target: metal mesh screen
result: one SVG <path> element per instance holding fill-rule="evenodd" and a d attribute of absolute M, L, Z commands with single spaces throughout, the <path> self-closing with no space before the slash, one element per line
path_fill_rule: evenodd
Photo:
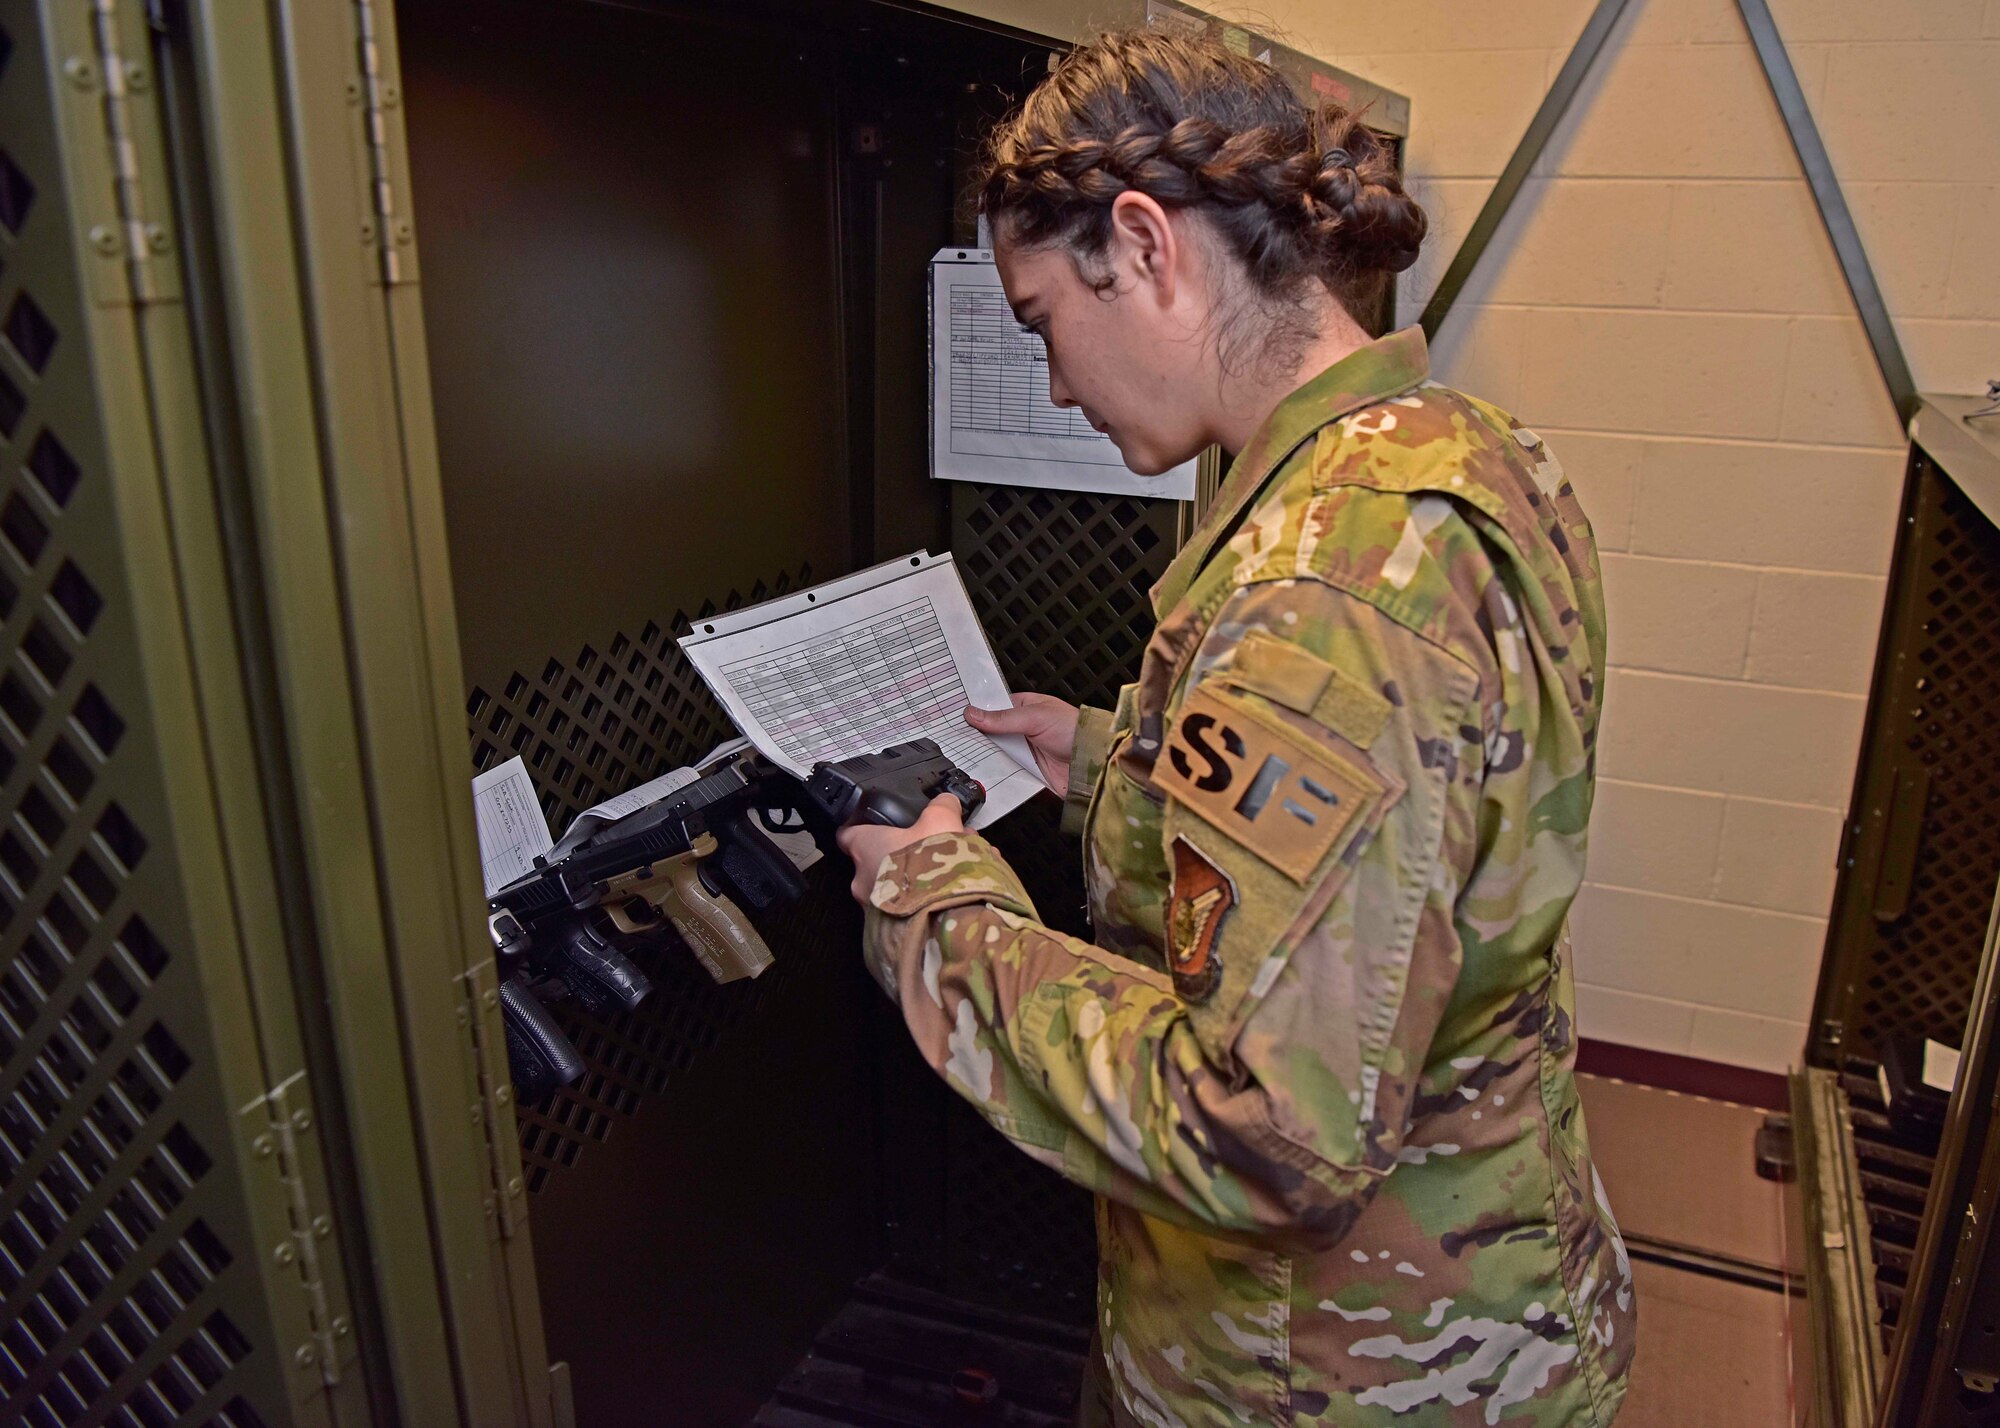
<path fill-rule="evenodd" d="M 1153 624 L 1148 595 L 1175 552 L 1179 503 L 1026 488 L 953 484 L 953 552 L 1010 688 L 1057 694 L 1076 703 L 1112 707 L 1122 684 L 1134 677 Z M 1080 855 L 1074 842 L 1057 833 L 1058 810 L 1051 800 L 1039 800 L 996 826 L 991 838 L 1021 876 L 1045 921 L 1067 933 L 1088 936 Z"/>
<path fill-rule="evenodd" d="M 1132 677 L 1153 625 L 1147 591 L 1165 570 L 1174 550 L 1179 503 L 1026 488 L 953 484 L 953 553 L 1012 688 L 1056 693 L 1075 702 L 1111 707 L 1120 685 Z"/>
<path fill-rule="evenodd" d="M 1849 916 L 1850 954 L 1863 957 L 1846 1027 L 1849 1050 L 1864 1050 L 1900 1034 L 1926 1035 L 1957 1046 L 1962 1038 L 2000 870 L 2000 532 L 1927 456 L 1917 453 L 1913 477 L 1917 485 L 1891 641 L 1893 687 L 1879 693 L 1866 743 L 1873 763 L 1926 770 L 1929 782 L 1906 911 L 1892 921 Z"/>
<path fill-rule="evenodd" d="M 1109 707 L 1136 670 L 1153 623 L 1147 594 L 1173 558 L 1179 503 L 1023 488 L 953 485 L 953 552 L 1010 687 L 1056 694 L 1074 702 Z M 942 1206 L 934 1226 L 915 1219 L 894 1238 L 899 1263 L 957 1296 L 1079 1324 L 1089 1321 L 1095 1294 L 1095 1235 L 1090 1194 L 1018 1151 L 948 1089 L 931 1083 L 925 1090 L 945 1102 L 938 1120 L 943 1161 Z M 990 837 L 1019 874 L 1046 923 L 1075 935 L 1089 936 L 1079 848 L 1058 832 L 1059 805 L 1044 797 L 995 825 Z"/>
<path fill-rule="evenodd" d="M 7 460 L 0 476 L 0 1046 L 0 1423 L 33 1425 L 261 1425 L 270 1390 L 253 1386 L 243 1366 L 272 1348 L 251 1343 L 262 1328 L 239 1188 L 215 1159 L 228 1151 L 231 1117 L 209 1061 L 202 978 L 186 950 L 173 850 L 156 848 L 159 793 L 88 356 L 87 318 L 70 244 L 41 34 L 0 32 L 0 436 Z M 27 6 L 9 6 L 10 23 L 28 28 Z"/>
<path fill-rule="evenodd" d="M 698 758 L 735 731 L 675 641 L 696 621 L 812 583 L 807 568 L 703 606 L 691 617 L 679 611 L 664 623 L 650 622 L 635 636 L 616 633 L 600 647 L 587 644 L 567 663 L 551 656 L 535 678 L 516 672 L 497 694 L 475 686 L 467 702 L 474 769 L 482 771 L 519 753 L 535 783 L 550 828 L 559 834 L 577 813 L 597 802 Z M 589 1066 L 581 1081 L 519 1111 L 521 1148 L 531 1190 L 544 1189 L 554 1171 L 575 1164 L 582 1151 L 722 1040 L 729 1029 L 788 986 L 822 949 L 853 944 L 855 916 L 842 908 L 845 894 L 829 864 L 811 869 L 807 897 L 754 919 L 776 955 L 776 966 L 752 982 L 715 984 L 671 932 L 633 943 L 628 950 L 656 987 L 637 1010 L 601 1020 L 563 1003 L 552 1008 Z"/>

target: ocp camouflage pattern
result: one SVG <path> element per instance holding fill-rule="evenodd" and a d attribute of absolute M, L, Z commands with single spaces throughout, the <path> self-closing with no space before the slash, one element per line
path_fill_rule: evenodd
<path fill-rule="evenodd" d="M 1153 594 L 1160 624 L 1116 711 L 1085 711 L 1070 792 L 1086 810 L 1085 854 L 1097 945 L 1045 928 L 1013 871 L 978 835 L 935 835 L 885 859 L 873 889 L 866 954 L 929 1061 L 1020 1148 L 1098 1193 L 1101 1292 L 1084 1421 L 1185 1428 L 1200 1424 L 1608 1425 L 1622 1402 L 1635 1342 L 1632 1270 L 1593 1164 L 1573 1076 L 1576 1037 L 1565 916 L 1583 872 L 1605 641 L 1599 575 L 1589 525 L 1547 444 L 1493 407 L 1427 381 L 1422 336 L 1413 329 L 1363 347 L 1286 400 L 1239 459 L 1213 511 Z M 1209 714 L 1324 777 L 1276 814 L 1252 791 L 1166 797 L 1160 788 L 1193 690 Z M 1175 843 L 1207 888 L 1199 908 L 1172 914 Z M 1167 929 L 1204 926 L 1225 905 L 1198 977 Z M 1329 809 L 1339 834 L 1302 879 L 1277 866 L 1319 836 Z M 1188 747 L 1227 753 L 1228 728 Z"/>

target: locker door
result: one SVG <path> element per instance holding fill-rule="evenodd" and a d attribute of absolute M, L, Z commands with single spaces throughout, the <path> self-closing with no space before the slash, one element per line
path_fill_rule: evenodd
<path fill-rule="evenodd" d="M 568 1419 L 566 1377 L 548 1364 L 460 737 L 459 649 L 445 544 L 401 122 L 401 87 L 393 10 L 378 1 L 280 0 L 264 7 L 184 4 L 161 10 L 162 48 L 178 94 L 175 156 L 196 172 L 182 187 L 206 244 L 189 261 L 203 288 L 206 398 L 229 461 L 219 481 L 233 520 L 238 622 L 283 797 L 282 835 L 322 1056 L 338 1092 L 342 1185 L 365 1250 L 369 1314 L 357 1327 L 376 1367 L 377 1415 L 410 1424 L 552 1424 Z"/>
<path fill-rule="evenodd" d="M 308 1063 L 279 916 L 217 539 L 150 57 L 134 5 L 4 2 L 0 15 L 0 626 L 0 1422 L 36 1424 L 333 1424 L 366 1422 L 367 1408 L 318 1111 L 323 1088 Z"/>

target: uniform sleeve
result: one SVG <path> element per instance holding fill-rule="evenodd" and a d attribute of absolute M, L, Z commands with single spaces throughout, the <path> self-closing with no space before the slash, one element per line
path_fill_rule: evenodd
<path fill-rule="evenodd" d="M 1147 1213 L 1229 1236 L 1280 1237 L 1318 1248 L 1339 1240 L 1396 1162 L 1413 1092 L 1459 964 L 1451 897 L 1473 855 L 1478 798 L 1476 677 L 1465 664 L 1355 596 L 1314 580 L 1284 581 L 1237 591 L 1212 625 L 1157 769 L 1166 792 L 1162 854 L 1174 870 L 1166 974 L 1045 927 L 1005 860 L 977 834 L 936 835 L 885 858 L 873 889 L 865 936 L 870 966 L 899 1005 L 922 1055 L 1005 1135 L 1078 1182 Z M 1214 768 L 1185 756 L 1199 750 L 1224 760 Z M 1167 771 L 1178 747 L 1190 778 Z M 1115 759 L 1104 778 L 1129 777 Z"/>
<path fill-rule="evenodd" d="M 1103 769 L 1111 742 L 1114 716 L 1112 712 L 1084 705 L 1079 711 L 1060 826 L 1062 832 L 1073 837 L 1081 833 L 1090 799 Z"/>

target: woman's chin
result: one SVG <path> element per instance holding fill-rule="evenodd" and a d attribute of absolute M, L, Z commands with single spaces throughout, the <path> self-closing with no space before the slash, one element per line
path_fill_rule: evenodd
<path fill-rule="evenodd" d="M 1190 457 L 1167 455 L 1151 452 L 1129 450 L 1120 445 L 1120 454 L 1129 470 L 1138 476 L 1149 478 L 1162 476 L 1172 471 Z"/>

